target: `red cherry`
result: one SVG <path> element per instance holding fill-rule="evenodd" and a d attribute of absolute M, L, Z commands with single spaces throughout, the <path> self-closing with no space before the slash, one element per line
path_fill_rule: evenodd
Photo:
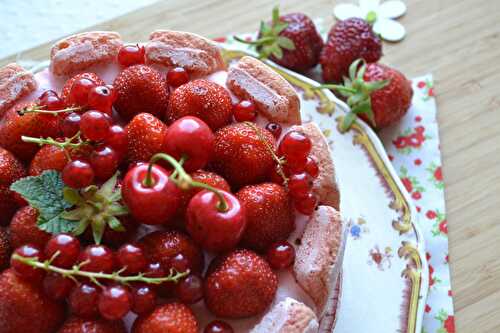
<path fill-rule="evenodd" d="M 80 252 L 80 243 L 78 239 L 72 235 L 61 233 L 53 236 L 47 243 L 44 250 L 46 258 L 54 258 L 52 262 L 53 265 L 63 268 L 69 268 L 73 266 L 78 259 Z M 57 256 L 54 255 L 58 252 Z"/>
<path fill-rule="evenodd" d="M 256 119 L 257 115 L 256 109 L 254 103 L 248 100 L 243 100 L 233 106 L 233 115 L 236 121 L 239 122 L 249 121 L 253 121 Z"/>
<path fill-rule="evenodd" d="M 152 185 L 145 184 L 148 172 L 148 164 L 140 163 L 128 171 L 122 183 L 122 194 L 124 202 L 128 207 L 132 216 L 139 222 L 145 224 L 163 224 L 169 222 L 176 212 L 180 202 L 181 191 L 169 178 L 170 172 L 155 164 L 151 170 L 151 175 Z"/>
<path fill-rule="evenodd" d="M 43 284 L 43 289 L 45 294 L 49 297 L 54 300 L 64 300 L 68 296 L 75 284 L 71 279 L 65 278 L 61 275 L 56 273 L 51 272 L 44 277 Z"/>
<path fill-rule="evenodd" d="M 87 262 L 81 266 L 82 270 L 87 271 L 93 272 L 97 272 L 112 273 L 114 268 L 114 255 L 111 249 L 104 245 L 93 244 L 86 247 L 81 253 L 79 259 L 80 263 Z"/>
<path fill-rule="evenodd" d="M 307 173 L 303 172 L 298 174 L 292 174 L 289 178 L 288 186 L 290 195 L 295 198 L 299 199 L 304 197 L 308 195 L 309 191 L 311 190 L 312 184 L 310 177 Z"/>
<path fill-rule="evenodd" d="M 43 270 L 35 268 L 20 261 L 13 258 L 11 258 L 10 262 L 12 267 L 17 275 L 26 280 L 38 282 L 42 280 L 45 272 Z M 35 245 L 30 244 L 26 244 L 16 249 L 14 253 L 20 256 L 28 258 L 38 258 L 38 261 L 43 261 L 44 259 L 42 251 Z"/>
<path fill-rule="evenodd" d="M 156 293 L 154 289 L 148 285 L 144 284 L 140 284 L 142 285 L 137 285 L 132 287 L 131 291 L 132 297 L 132 306 L 131 310 L 137 314 L 144 314 L 153 311 L 156 306 Z"/>
<path fill-rule="evenodd" d="M 104 139 L 107 135 L 111 124 L 105 114 L 105 113 L 95 110 L 91 110 L 84 113 L 81 117 L 80 125 L 80 129 L 83 135 L 90 140 L 95 141 L 100 141 Z"/>
<path fill-rule="evenodd" d="M 147 261 L 144 254 L 143 250 L 139 247 L 133 244 L 124 244 L 118 249 L 117 254 L 117 261 L 120 267 L 126 267 L 125 273 L 130 274 L 136 274 L 142 272 L 144 272 L 147 266 Z"/>
<path fill-rule="evenodd" d="M 235 247 L 241 238 L 246 225 L 246 218 L 244 208 L 235 196 L 225 191 L 219 190 L 225 199 L 228 207 L 226 211 L 222 211 L 218 208 L 220 201 L 218 196 L 213 192 L 204 190 L 197 193 L 190 201 L 187 208 L 187 229 L 194 240 L 208 251 L 217 252 L 221 252 L 229 250 Z"/>
<path fill-rule="evenodd" d="M 214 320 L 208 324 L 207 325 L 204 330 L 203 333 L 234 333 L 234 331 L 232 327 L 227 323 L 223 321 L 218 320 Z"/>
<path fill-rule="evenodd" d="M 319 167 L 316 161 L 313 157 L 309 156 L 308 158 L 307 156 L 307 161 L 305 167 L 305 171 L 313 178 L 317 178 L 319 174 Z"/>
<path fill-rule="evenodd" d="M 187 157 L 187 161 L 183 164 L 183 168 L 188 172 L 192 172 L 205 167 L 213 153 L 215 136 L 208 125 L 200 119 L 192 116 L 187 116 L 179 119 L 172 124 L 168 129 L 164 141 L 166 152 L 178 160 L 183 156 Z"/>
<path fill-rule="evenodd" d="M 267 252 L 267 260 L 272 268 L 277 269 L 284 269 L 290 267 L 294 263 L 295 257 L 295 250 L 293 246 L 289 242 L 285 241 L 281 241 L 275 243 L 271 245 Z"/>
<path fill-rule="evenodd" d="M 99 311 L 102 317 L 108 320 L 118 320 L 122 318 L 130 311 L 132 303 L 132 297 L 129 291 L 124 287 L 120 285 L 113 286 L 109 286 L 105 287 L 99 297 L 98 304 Z"/>
<path fill-rule="evenodd" d="M 167 84 L 173 87 L 177 87 L 188 82 L 189 80 L 189 75 L 185 69 L 181 67 L 176 67 L 168 71 L 167 76 Z"/>
<path fill-rule="evenodd" d="M 40 106 L 44 107 L 45 110 L 55 111 L 56 110 L 61 110 L 65 108 L 65 104 L 63 100 L 59 97 L 55 91 L 51 90 L 45 90 L 39 97 L 37 103 Z"/>
<path fill-rule="evenodd" d="M 272 123 L 268 123 L 265 128 L 267 130 L 277 139 L 281 136 L 282 128 L 280 124 L 271 122 Z"/>
<path fill-rule="evenodd" d="M 72 313 L 78 316 L 86 318 L 91 318 L 97 316 L 98 312 L 97 306 L 98 304 L 99 293 L 97 288 L 95 285 L 88 283 L 81 283 L 72 290 L 69 296 L 68 302 Z"/>
<path fill-rule="evenodd" d="M 97 148 L 93 150 L 90 156 L 90 164 L 94 171 L 95 177 L 99 180 L 104 181 L 112 177 L 118 168 L 119 164 L 119 157 L 117 153 L 111 148 L 106 146 L 102 146 Z"/>
<path fill-rule="evenodd" d="M 116 152 L 122 156 L 126 154 L 128 145 L 128 141 L 127 134 L 125 130 L 122 126 L 118 125 L 112 125 L 109 129 L 108 134 L 104 141 L 107 145 L 113 148 Z"/>
<path fill-rule="evenodd" d="M 94 87 L 89 91 L 88 100 L 88 106 L 93 109 L 100 111 L 109 115 L 111 115 L 112 111 L 112 106 L 115 101 L 117 96 L 115 90 L 112 85 L 106 85 L 102 86 L 98 86 Z"/>
<path fill-rule="evenodd" d="M 299 199 L 294 200 L 294 205 L 297 211 L 302 214 L 308 216 L 312 214 L 317 205 L 318 201 L 317 197 L 313 194 L 312 193 L 308 193 L 307 195 Z"/>
<path fill-rule="evenodd" d="M 306 159 L 311 149 L 312 145 L 311 140 L 305 135 L 301 132 L 293 130 L 287 133 L 286 133 L 280 144 L 279 150 L 283 153 L 287 160 L 292 159 L 296 159 L 301 158 Z"/>
<path fill-rule="evenodd" d="M 176 284 L 175 292 L 180 301 L 186 304 L 193 304 L 199 302 L 203 297 L 203 281 L 198 275 L 191 274 Z"/>
<path fill-rule="evenodd" d="M 61 130 L 63 134 L 64 137 L 69 138 L 75 136 L 80 129 L 80 125 L 81 117 L 78 113 L 74 112 L 72 112 L 65 117 L 61 124 Z"/>
<path fill-rule="evenodd" d="M 81 78 L 75 81 L 74 81 L 71 87 L 69 95 L 69 100 L 71 105 L 84 106 L 88 105 L 88 97 L 90 90 L 96 86 L 96 83 L 92 80 L 88 78 Z"/>
<path fill-rule="evenodd" d="M 84 161 L 80 160 L 73 160 L 67 164 L 64 168 L 62 172 L 62 178 L 64 183 L 68 186 L 77 189 L 83 188 L 91 185 L 94 179 L 94 172 L 90 164 Z"/>
<path fill-rule="evenodd" d="M 121 47 L 118 53 L 118 61 L 121 65 L 126 67 L 138 64 L 144 64 L 145 60 L 144 58 L 145 50 L 143 46 L 135 45 L 125 45 Z"/>

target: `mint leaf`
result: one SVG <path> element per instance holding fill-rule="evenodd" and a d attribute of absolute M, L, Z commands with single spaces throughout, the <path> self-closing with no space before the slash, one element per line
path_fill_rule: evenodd
<path fill-rule="evenodd" d="M 49 170 L 38 176 L 33 176 L 22 178 L 11 185 L 10 189 L 18 193 L 33 207 L 38 210 L 39 214 L 37 224 L 40 229 L 53 234 L 65 232 L 72 232 L 76 225 L 76 223 L 66 219 L 62 215 L 66 209 L 73 206 L 65 200 L 63 192 L 64 184 L 61 176 L 57 171 Z"/>

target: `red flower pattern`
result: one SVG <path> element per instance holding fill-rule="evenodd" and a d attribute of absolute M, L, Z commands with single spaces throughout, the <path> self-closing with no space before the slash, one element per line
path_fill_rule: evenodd
<path fill-rule="evenodd" d="M 455 333 L 455 325 L 454 316 L 448 316 L 444 323 L 444 327 L 448 333 Z"/>

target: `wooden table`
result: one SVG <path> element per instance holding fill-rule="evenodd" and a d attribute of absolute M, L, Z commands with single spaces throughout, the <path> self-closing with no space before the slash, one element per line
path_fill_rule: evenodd
<path fill-rule="evenodd" d="M 500 66 L 500 5 L 498 0 L 408 0 L 408 14 L 399 21 L 405 25 L 408 35 L 402 43 L 384 45 L 384 62 L 394 65 L 410 77 L 431 72 L 435 75 L 443 158 L 450 241 L 450 255 L 458 332 L 500 332 L 500 213 L 496 211 L 500 206 Z M 158 3 L 86 30 L 115 30 L 120 32 L 125 40 L 146 40 L 149 32 L 158 28 L 163 28 L 190 31 L 209 37 L 223 36 L 231 32 L 247 32 L 256 29 L 260 19 L 269 17 L 273 1 L 172 0 Z M 332 0 L 305 1 L 301 0 L 288 0 L 282 7 L 282 12 L 297 11 L 304 12 L 313 17 L 324 17 L 329 25 L 332 21 Z M 23 53 L 23 59 L 46 59 L 50 47 L 49 43 Z M 0 66 L 15 59 L 11 57 L 0 61 Z"/>

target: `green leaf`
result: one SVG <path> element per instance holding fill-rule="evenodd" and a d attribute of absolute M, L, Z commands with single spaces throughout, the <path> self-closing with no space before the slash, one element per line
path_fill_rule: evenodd
<path fill-rule="evenodd" d="M 289 24 L 286 22 L 278 22 L 280 23 L 276 23 L 272 29 L 274 37 L 275 36 L 276 36 L 288 27 Z"/>
<path fill-rule="evenodd" d="M 122 205 L 117 202 L 113 202 L 113 203 L 109 205 L 107 209 L 107 213 L 114 216 L 119 216 L 128 215 L 129 213 L 129 209 L 128 211 L 127 207 Z"/>
<path fill-rule="evenodd" d="M 104 222 L 101 218 L 97 218 L 93 220 L 92 219 L 91 224 L 93 233 L 93 237 L 96 244 L 100 244 L 101 243 L 104 232 L 106 225 L 105 220 Z"/>
<path fill-rule="evenodd" d="M 280 21 L 279 6 L 274 6 L 272 10 L 272 18 L 273 26 Z"/>
<path fill-rule="evenodd" d="M 73 205 L 75 205 L 83 200 L 78 191 L 72 188 L 68 187 L 64 187 L 63 190 L 63 196 L 65 200 L 69 203 Z"/>
<path fill-rule="evenodd" d="M 366 82 L 365 85 L 365 89 L 369 92 L 373 92 L 373 91 L 381 89 L 386 86 L 390 83 L 390 80 L 382 80 L 380 81 Z"/>
<path fill-rule="evenodd" d="M 283 55 L 283 51 L 282 50 L 279 46 L 275 45 L 273 45 L 274 47 L 272 49 L 272 55 L 278 59 L 282 59 Z"/>
<path fill-rule="evenodd" d="M 110 217 L 107 223 L 110 228 L 115 231 L 122 232 L 126 231 L 125 230 L 125 229 L 119 220 L 115 217 Z"/>
<path fill-rule="evenodd" d="M 116 172 L 112 177 L 105 182 L 97 192 L 100 195 L 104 197 L 108 197 L 112 195 L 117 183 L 119 172 Z"/>
<path fill-rule="evenodd" d="M 37 176 L 33 176 L 22 178 L 11 185 L 11 190 L 16 192 L 22 196 L 31 206 L 38 210 L 39 214 L 37 223 L 39 228 L 50 233 L 71 232 L 77 224 L 66 219 L 61 216 L 64 211 L 73 205 L 64 199 L 63 189 L 64 185 L 60 174 L 56 171 L 52 170 L 48 170 Z"/>
<path fill-rule="evenodd" d="M 348 130 L 352 125 L 355 120 L 356 120 L 357 116 L 354 112 L 348 112 L 343 118 L 341 125 L 341 131 L 344 132 Z"/>
<path fill-rule="evenodd" d="M 259 31 L 262 36 L 266 36 L 270 35 L 272 31 L 272 27 L 263 21 L 261 21 Z"/>
<path fill-rule="evenodd" d="M 352 81 L 356 78 L 356 74 L 358 69 L 359 63 L 363 60 L 361 59 L 356 59 L 349 67 L 349 77 Z"/>
<path fill-rule="evenodd" d="M 369 98 L 370 97 L 360 92 L 357 92 L 357 93 L 350 96 L 347 101 L 348 105 L 351 106 L 351 107 L 360 103 L 364 100 Z"/>
<path fill-rule="evenodd" d="M 286 37 L 281 36 L 279 37 L 278 38 L 278 44 L 279 46 L 288 50 L 293 50 L 295 49 L 295 45 L 293 41 L 290 39 Z"/>
<path fill-rule="evenodd" d="M 84 233 L 90 223 L 90 220 L 87 218 L 80 220 L 77 227 L 73 230 L 73 234 L 77 236 L 78 236 Z"/>

